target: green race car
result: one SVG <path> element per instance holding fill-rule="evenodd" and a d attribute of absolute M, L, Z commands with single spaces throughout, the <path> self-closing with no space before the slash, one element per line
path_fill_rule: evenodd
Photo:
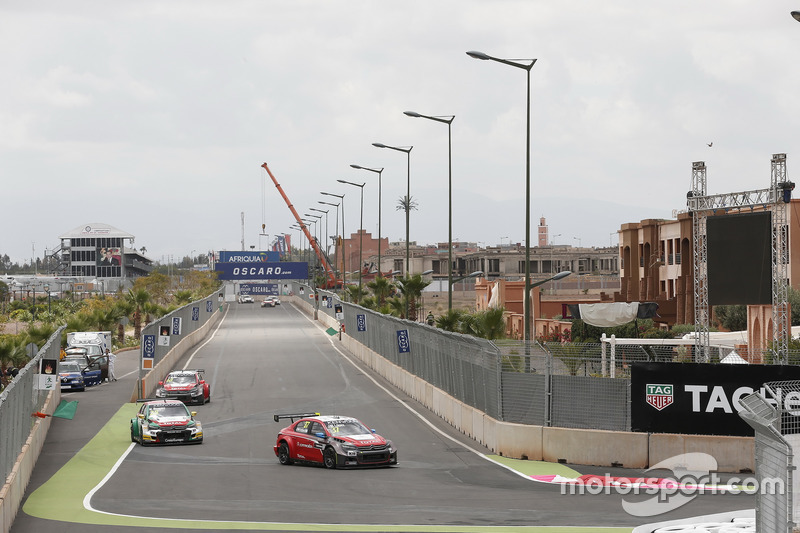
<path fill-rule="evenodd" d="M 131 441 L 140 443 L 141 445 L 162 444 L 203 443 L 203 433 L 201 423 L 194 419 L 196 412 L 190 412 L 184 403 L 178 400 L 162 399 L 138 400 L 142 404 L 136 418 L 131 419 Z"/>

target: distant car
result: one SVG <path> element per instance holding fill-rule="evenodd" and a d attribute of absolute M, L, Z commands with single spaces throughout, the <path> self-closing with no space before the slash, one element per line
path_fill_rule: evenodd
<path fill-rule="evenodd" d="M 86 385 L 82 368 L 77 361 L 62 361 L 58 363 L 58 369 L 57 369 L 60 381 L 60 386 L 61 390 L 70 390 L 85 391 Z"/>
<path fill-rule="evenodd" d="M 91 362 L 88 356 L 75 354 L 71 355 L 67 355 L 63 360 L 59 362 L 59 368 L 66 363 L 73 363 L 78 366 L 79 370 L 83 376 L 84 384 L 86 386 L 91 386 L 99 384 L 102 382 L 102 371 L 99 363 L 95 362 Z"/>
<path fill-rule="evenodd" d="M 272 296 L 267 296 L 267 298 L 274 302 L 275 305 L 280 305 L 281 303 L 279 297 L 275 295 L 270 295 Z"/>
<path fill-rule="evenodd" d="M 186 403 L 204 404 L 211 401 L 210 392 L 210 388 L 204 377 L 204 369 L 195 369 L 193 370 L 182 370 L 170 372 L 163 381 L 160 381 L 156 392 L 156 398 L 169 398 L 181 400 Z"/>
<path fill-rule="evenodd" d="M 272 296 L 268 296 L 264 298 L 260 304 L 261 307 L 274 307 L 280 302 L 276 302 L 276 297 Z"/>
<path fill-rule="evenodd" d="M 293 423 L 279 431 L 273 451 L 282 465 L 289 465 L 296 462 L 319 464 L 329 468 L 397 465 L 397 450 L 392 442 L 382 437 L 356 419 L 351 417 L 333 415 L 321 416 L 317 413 L 304 414 L 277 414 L 272 417 L 276 422 L 289 418 Z"/>
<path fill-rule="evenodd" d="M 203 432 L 201 423 L 194 418 L 196 412 L 190 412 L 184 403 L 178 400 L 164 399 L 148 400 L 139 400 L 142 404 L 136 417 L 131 420 L 131 441 L 143 445 L 158 444 L 203 443 Z"/>
<path fill-rule="evenodd" d="M 64 360 L 82 357 L 85 362 L 84 366 L 91 366 L 95 363 L 97 368 L 101 371 L 100 381 L 105 381 L 108 377 L 108 358 L 103 352 L 99 345 L 89 345 L 71 346 L 66 348 Z"/>
<path fill-rule="evenodd" d="M 254 303 L 254 300 L 252 296 L 248 295 L 240 295 L 239 299 L 239 303 Z"/>

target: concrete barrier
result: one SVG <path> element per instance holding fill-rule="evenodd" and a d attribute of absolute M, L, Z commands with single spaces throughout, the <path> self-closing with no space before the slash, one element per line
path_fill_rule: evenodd
<path fill-rule="evenodd" d="M 673 434 L 650 434 L 649 447 L 650 466 L 682 454 L 700 452 L 711 455 L 717 462 L 717 472 L 755 472 L 755 442 L 753 437 L 714 436 Z M 691 468 L 691 464 L 686 467 Z"/>
<path fill-rule="evenodd" d="M 36 418 L 29 436 L 22 448 L 15 464 L 0 491 L 0 525 L 2 533 L 8 533 L 24 498 L 26 488 L 31 478 L 34 467 L 44 445 L 52 418 L 47 416 L 46 418 Z M 60 388 L 50 392 L 40 412 L 52 415 L 61 399 Z"/>
<path fill-rule="evenodd" d="M 462 402 L 389 361 L 344 333 L 341 345 L 363 363 L 458 430 L 496 453 L 507 457 L 585 465 L 634 468 L 647 468 L 667 458 L 684 453 L 701 452 L 709 454 L 717 460 L 719 472 L 754 471 L 754 439 L 750 437 L 724 437 L 689 435 L 669 435 L 526 425 L 499 421 Z M 313 318 L 313 306 L 295 298 L 295 305 Z M 317 319 L 324 324 L 332 317 L 320 312 Z"/>

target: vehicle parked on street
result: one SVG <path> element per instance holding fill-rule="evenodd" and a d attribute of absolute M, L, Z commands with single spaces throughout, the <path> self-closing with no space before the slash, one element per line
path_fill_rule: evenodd
<path fill-rule="evenodd" d="M 100 372 L 100 377 L 99 381 L 105 381 L 108 377 L 108 357 L 103 353 L 99 352 L 99 345 L 83 345 L 79 346 L 69 347 L 65 349 L 65 356 L 63 360 L 80 360 L 83 367 L 97 368 Z"/>
<path fill-rule="evenodd" d="M 318 412 L 301 414 L 277 414 L 272 417 L 277 422 L 283 419 L 292 419 L 292 424 L 280 430 L 273 450 L 281 464 L 288 465 L 298 462 L 320 464 L 328 468 L 379 466 L 397 465 L 397 450 L 392 442 L 379 435 L 355 418 L 345 416 L 331 415 L 320 416 Z"/>
<path fill-rule="evenodd" d="M 80 365 L 77 361 L 60 361 L 57 370 L 59 377 L 61 390 L 67 390 L 84 391 L 86 387 L 84 374 Z"/>

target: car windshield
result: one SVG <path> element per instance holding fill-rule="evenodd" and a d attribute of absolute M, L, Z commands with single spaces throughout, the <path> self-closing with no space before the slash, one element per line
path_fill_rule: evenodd
<path fill-rule="evenodd" d="M 68 355 L 86 355 L 87 353 L 87 349 L 82 347 L 80 348 L 67 348 L 64 352 Z"/>
<path fill-rule="evenodd" d="M 332 435 L 339 436 L 347 436 L 371 434 L 371 431 L 358 421 L 354 419 L 348 420 L 334 420 L 325 422 L 325 426 Z"/>
<path fill-rule="evenodd" d="M 63 361 L 58 364 L 58 372 L 80 372 L 81 369 L 78 363 L 74 361 Z"/>
<path fill-rule="evenodd" d="M 195 378 L 194 375 L 186 374 L 179 374 L 177 375 L 169 375 L 166 380 L 166 383 L 170 384 L 181 385 L 190 384 L 195 382 Z"/>
<path fill-rule="evenodd" d="M 149 408 L 149 417 L 185 417 L 189 415 L 185 406 L 181 404 L 167 404 Z"/>

